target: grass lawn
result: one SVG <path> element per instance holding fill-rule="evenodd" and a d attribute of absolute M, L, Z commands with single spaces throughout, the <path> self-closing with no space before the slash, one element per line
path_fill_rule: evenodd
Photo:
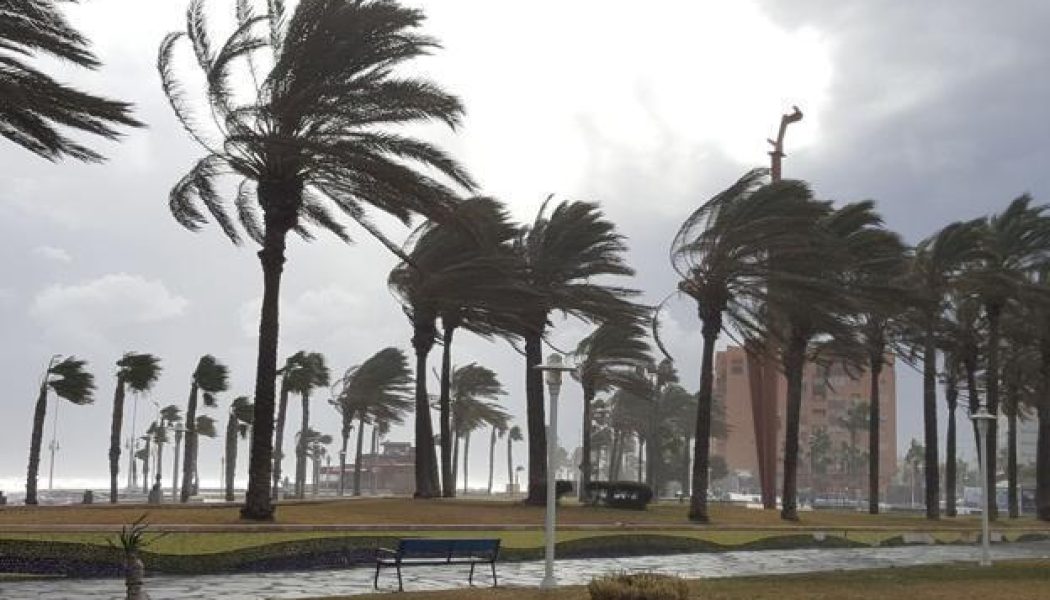
<path fill-rule="evenodd" d="M 997 598 L 1008 598 L 1012 600 L 1044 600 L 1050 596 L 1050 561 L 1020 561 L 998 564 L 994 568 L 982 569 L 970 564 L 948 565 L 765 577 L 699 580 L 690 581 L 691 598 L 707 600 L 881 600 L 900 598 L 911 600 L 987 600 Z M 441 592 L 409 592 L 397 594 L 398 600 L 589 600 L 586 588 L 578 585 L 551 591 L 520 588 L 497 588 L 464 589 Z M 332 598 L 326 600 L 375 600 L 391 597 L 390 593 L 360 596 Z"/>
<path fill-rule="evenodd" d="M 311 502 L 286 504 L 279 507 L 276 524 L 307 525 L 543 525 L 543 508 L 496 500 L 454 499 L 415 500 L 404 498 L 385 498 Z M 223 505 L 148 506 L 144 505 L 73 505 L 69 506 L 0 506 L 0 532 L 7 525 L 119 525 L 132 522 L 146 512 L 151 524 L 215 525 L 220 526 L 255 525 L 239 520 L 238 507 Z M 981 525 L 978 517 L 960 517 L 932 522 L 917 514 L 899 514 L 871 515 L 853 511 L 822 511 L 802 512 L 798 524 L 781 521 L 777 511 L 752 510 L 736 506 L 713 505 L 711 513 L 712 521 L 705 529 L 758 528 L 778 529 L 863 527 L 888 528 L 900 530 L 940 530 L 977 529 Z M 583 506 L 570 501 L 558 510 L 558 523 L 565 525 L 621 525 L 665 527 L 672 526 L 691 527 L 686 518 L 687 505 L 676 503 L 653 504 L 646 512 Z M 1050 525 L 1028 518 L 1012 520 L 1003 518 L 994 525 L 996 529 L 1026 528 L 1050 530 Z"/>

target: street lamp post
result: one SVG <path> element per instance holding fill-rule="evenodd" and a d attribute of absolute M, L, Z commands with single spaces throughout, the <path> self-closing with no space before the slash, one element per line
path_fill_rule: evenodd
<path fill-rule="evenodd" d="M 561 354 L 553 354 L 548 357 L 548 363 L 533 367 L 544 372 L 548 388 L 549 402 L 549 425 L 547 435 L 546 501 L 545 522 L 545 568 L 544 577 L 541 583 L 541 588 L 555 588 L 557 584 L 554 573 L 555 524 L 556 508 L 556 482 L 553 458 L 557 449 L 557 402 L 561 386 L 562 373 L 576 371 L 575 367 L 564 365 Z"/>
<path fill-rule="evenodd" d="M 983 403 L 977 412 L 970 415 L 977 427 L 981 448 L 977 449 L 980 462 L 980 475 L 982 483 L 982 551 L 979 566 L 991 566 L 990 551 L 989 514 L 989 504 L 990 498 L 987 471 L 987 438 L 989 431 L 990 422 L 996 418 L 993 414 L 989 413 Z"/>

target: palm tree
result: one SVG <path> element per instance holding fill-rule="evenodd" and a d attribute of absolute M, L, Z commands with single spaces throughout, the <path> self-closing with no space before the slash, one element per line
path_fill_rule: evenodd
<path fill-rule="evenodd" d="M 500 426 L 507 424 L 509 416 L 503 409 L 493 402 L 506 394 L 497 376 L 491 369 L 473 363 L 452 370 L 450 390 L 452 402 L 451 406 L 454 456 L 454 463 L 458 464 L 459 439 L 464 439 L 464 454 L 463 463 L 464 479 L 463 492 L 467 492 L 468 476 L 469 442 L 472 432 L 483 425 Z M 453 469 L 453 483 L 457 480 L 457 469 Z"/>
<path fill-rule="evenodd" d="M 920 333 L 918 343 L 923 362 L 923 396 L 925 471 L 925 501 L 927 519 L 939 518 L 939 472 L 936 398 L 937 350 L 937 329 L 943 310 L 946 295 L 952 288 L 960 270 L 973 257 L 978 239 L 977 230 L 981 221 L 954 222 L 918 244 L 911 262 L 911 281 L 918 296 L 914 313 L 915 324 Z"/>
<path fill-rule="evenodd" d="M 989 412 L 997 415 L 999 411 L 1001 320 L 1008 303 L 1018 298 L 1024 288 L 1030 285 L 1029 274 L 1046 261 L 1047 254 L 1050 250 L 1050 219 L 1046 215 L 1046 206 L 1031 206 L 1032 198 L 1026 194 L 1015 199 L 1002 212 L 987 219 L 977 230 L 978 250 L 972 265 L 964 273 L 960 282 L 962 288 L 973 292 L 982 304 L 988 325 L 987 364 L 987 407 Z M 987 475 L 991 489 L 995 488 L 997 447 L 997 423 L 991 420 L 987 440 Z M 991 520 L 995 520 L 998 510 L 995 502 L 989 502 L 987 509 Z"/>
<path fill-rule="evenodd" d="M 285 365 L 277 372 L 281 379 L 275 427 L 275 434 L 272 452 L 272 496 L 275 501 L 278 497 L 278 493 L 281 483 L 284 441 L 284 435 L 290 390 L 289 385 L 289 380 L 292 374 L 306 367 L 306 360 L 307 352 L 299 351 L 286 359 Z"/>
<path fill-rule="evenodd" d="M 860 431 L 868 430 L 870 436 L 870 416 L 871 410 L 868 401 L 861 401 L 851 405 L 844 416 L 838 419 L 837 425 L 846 431 L 849 439 L 848 446 L 850 460 L 847 461 L 847 473 L 852 476 L 856 476 L 856 471 L 859 466 L 856 462 L 856 457 L 860 456 L 857 437 Z M 873 489 L 877 495 L 877 481 Z"/>
<path fill-rule="evenodd" d="M 502 204 L 490 198 L 476 197 L 460 202 L 445 223 L 428 222 L 418 229 L 405 249 L 408 258 L 392 271 L 389 278 L 390 286 L 402 305 L 413 326 L 413 344 L 417 354 L 417 381 L 425 385 L 426 359 L 438 335 L 436 322 L 439 317 L 442 323 L 441 341 L 443 346 L 439 404 L 442 495 L 448 497 L 455 495 L 452 468 L 451 399 L 450 395 L 451 351 L 455 333 L 461 327 L 487 338 L 497 335 L 511 337 L 510 331 L 522 324 L 515 316 L 537 296 L 520 278 L 521 262 L 509 245 L 518 232 Z M 421 389 L 417 398 L 421 411 L 426 389 Z M 417 448 L 429 444 L 429 439 L 416 439 Z M 421 436 L 428 426 L 416 420 Z"/>
<path fill-rule="evenodd" d="M 638 292 L 597 281 L 609 276 L 630 276 L 635 272 L 626 263 L 626 243 L 595 203 L 562 201 L 548 213 L 549 197 L 531 224 L 523 227 L 514 247 L 524 264 L 523 283 L 540 295 L 522 316 L 523 324 L 518 332 L 525 340 L 526 403 L 529 462 L 529 490 L 526 502 L 539 505 L 545 501 L 540 492 L 546 479 L 546 444 L 544 398 L 542 374 L 536 367 L 542 362 L 542 344 L 551 314 L 557 312 L 592 322 L 627 322 L 641 318 L 648 310 L 629 301 Z"/>
<path fill-rule="evenodd" d="M 285 376 L 281 386 L 289 392 L 299 394 L 302 403 L 300 432 L 308 431 L 310 427 L 310 411 L 309 400 L 312 390 L 317 387 L 328 386 L 330 382 L 330 373 L 322 354 L 301 351 L 290 358 L 286 367 L 291 369 Z M 309 440 L 300 434 L 296 451 L 295 494 L 300 499 L 305 497 L 306 476 L 307 448 L 304 444 Z"/>
<path fill-rule="evenodd" d="M 510 427 L 506 436 L 507 442 L 508 490 L 512 490 L 515 482 L 515 474 L 513 460 L 513 443 L 523 441 L 523 436 L 520 426 L 515 425 Z"/>
<path fill-rule="evenodd" d="M 128 388 L 134 393 L 141 393 L 149 390 L 158 378 L 161 370 L 158 357 L 149 354 L 127 353 L 116 363 L 118 367 L 111 427 L 109 456 L 110 476 L 110 503 L 118 503 L 117 479 L 119 472 L 119 463 L 121 451 L 121 435 L 123 422 L 124 402 L 126 392 Z"/>
<path fill-rule="evenodd" d="M 339 496 L 344 494 L 347 447 L 354 419 L 358 419 L 358 431 L 353 488 L 355 495 L 360 495 L 360 475 L 364 428 L 366 421 L 372 421 L 374 429 L 377 423 L 400 423 L 403 414 L 412 407 L 411 395 L 412 377 L 405 354 L 399 348 L 389 347 L 381 350 L 362 363 L 349 368 L 341 379 L 336 382 L 330 402 L 340 412 L 342 419 L 340 461 Z"/>
<path fill-rule="evenodd" d="M 648 363 L 651 359 L 643 327 L 637 321 L 627 322 L 604 322 L 593 332 L 579 343 L 573 355 L 578 369 L 572 374 L 581 384 L 583 391 L 583 427 L 581 447 L 581 478 L 578 492 L 581 499 L 585 498 L 587 488 L 596 469 L 592 464 L 592 433 L 594 428 L 593 405 L 597 393 L 610 391 L 623 370 Z"/>
<path fill-rule="evenodd" d="M 726 319 L 738 329 L 752 329 L 747 307 L 765 302 L 770 266 L 769 256 L 786 256 L 806 252 L 811 245 L 803 236 L 821 208 L 811 200 L 808 190 L 796 182 L 766 184 L 767 170 L 757 169 L 746 174 L 731 186 L 712 198 L 686 219 L 672 243 L 671 262 L 681 278 L 679 289 L 697 302 L 699 316 L 702 322 L 703 347 L 694 454 L 689 519 L 703 523 L 708 520 L 707 497 L 710 443 L 710 425 L 714 378 L 713 358 L 716 342 Z"/>
<path fill-rule="evenodd" d="M 239 396 L 233 400 L 229 412 L 226 430 L 225 445 L 225 500 L 232 503 L 235 499 L 235 481 L 238 447 L 238 437 L 243 439 L 247 437 L 251 426 L 254 408 L 249 398 L 245 396 Z"/>
<path fill-rule="evenodd" d="M 957 516 L 956 501 L 957 461 L 956 457 L 957 439 L 955 417 L 958 401 L 960 384 L 965 377 L 970 414 L 977 411 L 980 406 L 977 373 L 982 328 L 979 305 L 973 297 L 955 293 L 948 294 L 944 312 L 938 324 L 937 345 L 943 354 L 945 394 L 948 412 L 947 416 L 945 474 L 945 514 L 950 517 Z M 979 444 L 975 431 L 975 445 Z"/>
<path fill-rule="evenodd" d="M 191 379 L 191 385 L 185 419 L 186 426 L 185 439 L 185 448 L 182 469 L 182 479 L 180 493 L 180 502 L 185 503 L 189 500 L 193 487 L 194 476 L 197 466 L 198 442 L 197 419 L 198 395 L 202 398 L 205 407 L 216 407 L 217 401 L 215 394 L 228 390 L 228 368 L 211 355 L 205 355 L 200 358 Z"/>
<path fill-rule="evenodd" d="M 308 458 L 314 463 L 314 481 L 315 487 L 314 491 L 316 495 L 317 473 L 318 461 L 327 453 L 326 446 L 332 443 L 332 436 L 323 434 L 313 429 L 307 429 L 301 431 L 296 434 L 296 440 L 297 446 L 305 447 Z"/>
<path fill-rule="evenodd" d="M 194 425 L 195 434 L 198 438 L 203 437 L 211 439 L 215 439 L 218 435 L 215 418 L 205 415 L 198 415 L 195 420 Z M 193 467 L 193 475 L 191 495 L 195 496 L 199 494 L 200 481 L 198 467 L 198 461 L 195 460 Z"/>
<path fill-rule="evenodd" d="M 78 360 L 72 356 L 59 361 L 60 356 L 54 356 L 49 362 L 41 382 L 33 419 L 27 475 L 25 503 L 29 505 L 37 505 L 37 481 L 43 432 L 46 416 L 48 390 L 54 391 L 57 396 L 78 406 L 93 403 L 94 379 L 92 374 L 85 371 L 86 361 Z"/>
<path fill-rule="evenodd" d="M 781 517 L 787 520 L 797 520 L 797 475 L 803 370 L 814 341 L 819 338 L 832 340 L 831 347 L 846 348 L 855 345 L 853 321 L 863 309 L 863 303 L 857 294 L 855 273 L 871 271 L 890 257 L 899 256 L 901 244 L 897 235 L 884 229 L 871 200 L 847 204 L 828 212 L 814 223 L 812 245 L 823 250 L 820 261 L 813 261 L 814 255 L 786 258 L 777 256 L 777 268 L 770 280 L 769 288 L 777 291 L 770 303 L 774 318 L 774 334 L 782 345 L 781 358 L 787 381 L 787 406 L 785 432 L 784 479 Z"/>
<path fill-rule="evenodd" d="M 919 474 L 927 464 L 927 455 L 925 450 L 922 445 L 917 440 L 912 439 L 908 450 L 904 459 L 905 464 L 910 467 L 911 476 L 912 502 L 914 506 L 915 486 L 919 479 Z"/>
<path fill-rule="evenodd" d="M 501 423 L 491 425 L 491 430 L 489 454 L 489 474 L 486 494 L 491 496 L 494 482 L 494 471 L 495 451 L 496 445 L 498 440 L 503 438 L 507 433 L 507 429 L 509 421 L 509 416 Z"/>
<path fill-rule="evenodd" d="M 244 518 L 270 520 L 274 511 L 270 489 L 278 330 L 278 299 L 287 235 L 292 230 L 309 239 L 311 224 L 347 240 L 347 232 L 331 210 L 338 210 L 396 253 L 396 247 L 367 219 L 368 206 L 406 222 L 415 214 L 440 218 L 454 200 L 454 191 L 425 171 L 429 169 L 462 188 L 473 189 L 472 179 L 454 160 L 430 143 L 404 135 L 399 126 L 434 120 L 455 128 L 464 112 L 459 101 L 425 78 L 394 75 L 396 67 L 439 47 L 435 40 L 418 32 L 424 13 L 389 1 L 301 0 L 289 14 L 283 1 L 269 1 L 264 15 L 254 16 L 247 2 L 237 2 L 236 31 L 219 45 L 212 45 L 201 0 L 191 1 L 186 31 L 169 34 L 161 45 L 158 63 L 164 88 L 177 117 L 208 154 L 172 189 L 170 203 L 176 220 L 193 231 L 200 227 L 209 212 L 234 242 L 241 238 L 215 187 L 216 178 L 230 173 L 242 178 L 236 200 L 238 219 L 249 236 L 262 247 L 259 254 L 264 276 L 255 397 L 256 412 Z M 183 37 L 189 40 L 207 81 L 207 101 L 215 119 L 197 119 L 174 72 L 174 51 Z M 209 132 L 206 123 L 217 124 Z"/>
<path fill-rule="evenodd" d="M 144 445 L 135 452 L 135 458 L 142 461 L 142 491 L 144 494 L 148 493 L 149 485 L 149 474 L 151 458 L 152 433 L 148 429 L 146 433 L 139 438 Z"/>
<path fill-rule="evenodd" d="M 173 432 L 174 442 L 172 478 L 172 502 L 177 501 L 179 497 L 179 465 L 180 451 L 183 435 L 186 430 L 182 419 L 181 408 L 175 405 L 169 405 L 161 410 L 154 441 L 158 448 L 156 476 L 156 486 L 159 496 L 163 495 L 161 491 L 162 455 L 162 445 L 168 443 L 169 439 L 168 432 Z"/>
<path fill-rule="evenodd" d="M 56 0 L 32 0 L 17 2 L 5 2 L 3 6 L 3 26 L 0 30 L 0 62 L 5 66 L 0 72 L 0 105 L 4 106 L 0 119 L 0 135 L 34 154 L 53 161 L 66 157 L 88 162 L 102 162 L 103 156 L 61 133 L 60 126 L 115 140 L 120 135 L 114 125 L 137 127 L 142 125 L 131 116 L 131 105 L 86 93 L 59 82 L 22 60 L 42 53 L 92 71 L 102 65 L 89 48 L 90 42 L 68 23 L 56 5 Z"/>

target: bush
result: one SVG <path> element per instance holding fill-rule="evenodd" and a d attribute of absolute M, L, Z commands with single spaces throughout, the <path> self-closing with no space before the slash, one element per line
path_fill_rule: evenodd
<path fill-rule="evenodd" d="M 608 575 L 601 578 L 593 579 L 588 586 L 588 590 L 591 600 L 688 600 L 688 587 L 685 581 L 680 578 L 673 576 L 650 573 L 627 574 L 622 573 L 617 575 Z"/>
<path fill-rule="evenodd" d="M 592 503 L 600 503 L 609 507 L 639 510 L 645 510 L 653 497 L 653 489 L 643 483 L 627 481 L 606 482 L 599 481 L 589 483 L 586 492 Z"/>
<path fill-rule="evenodd" d="M 555 493 L 556 498 L 559 499 L 573 491 L 575 486 L 573 482 L 569 480 L 556 480 Z M 539 497 L 544 498 L 546 497 L 546 483 L 544 482 L 535 485 L 538 491 Z"/>

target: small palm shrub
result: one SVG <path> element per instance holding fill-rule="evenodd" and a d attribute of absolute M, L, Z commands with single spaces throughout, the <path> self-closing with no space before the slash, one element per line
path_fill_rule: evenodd
<path fill-rule="evenodd" d="M 688 600 L 688 587 L 685 581 L 679 577 L 652 573 L 639 573 L 633 574 L 622 573 L 613 575 L 608 575 L 594 579 L 588 584 L 589 597 L 593 600 Z"/>

